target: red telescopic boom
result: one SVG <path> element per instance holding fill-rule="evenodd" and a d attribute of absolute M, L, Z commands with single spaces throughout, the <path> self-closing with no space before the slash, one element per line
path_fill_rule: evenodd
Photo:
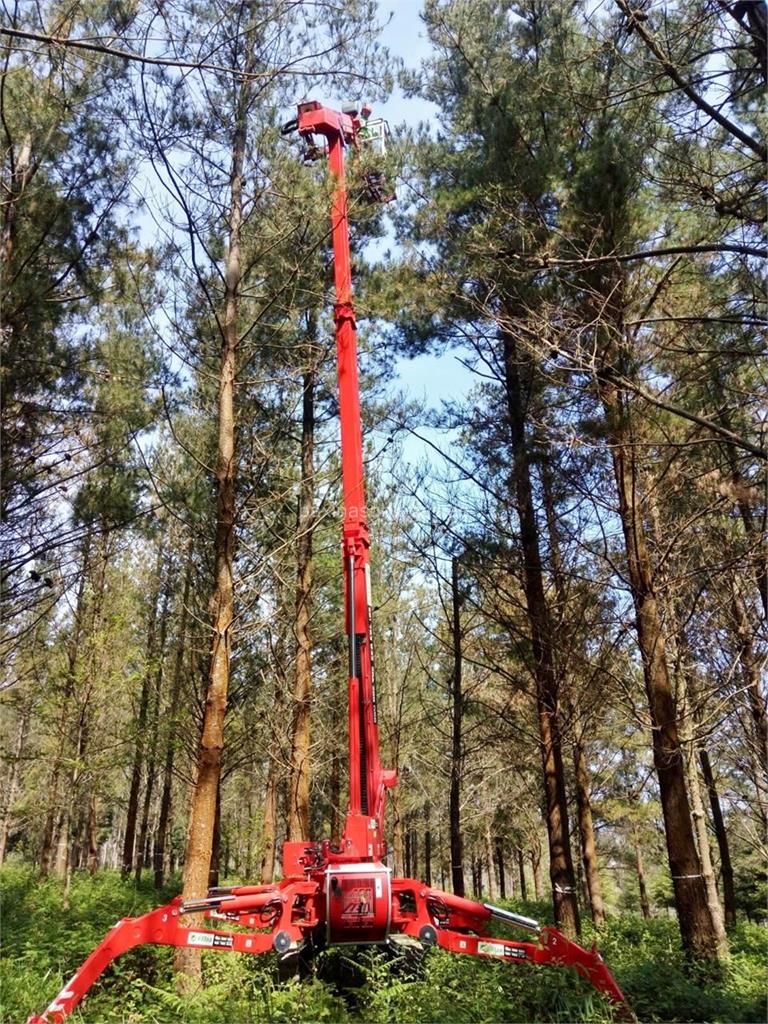
<path fill-rule="evenodd" d="M 339 395 L 344 518 L 342 539 L 346 604 L 346 627 L 349 643 L 349 806 L 343 838 L 343 850 L 355 853 L 362 860 L 383 858 L 386 850 L 383 831 L 387 788 L 397 785 L 397 772 L 381 769 L 374 673 L 373 643 L 371 627 L 370 543 L 366 512 L 362 430 L 360 408 L 355 312 L 353 303 L 347 193 L 345 182 L 345 147 L 357 145 L 358 112 L 335 112 L 314 101 L 299 105 L 296 129 L 310 143 L 316 134 L 327 139 L 329 169 L 334 181 L 331 224 L 334 261 L 335 302 L 334 307 Z"/>

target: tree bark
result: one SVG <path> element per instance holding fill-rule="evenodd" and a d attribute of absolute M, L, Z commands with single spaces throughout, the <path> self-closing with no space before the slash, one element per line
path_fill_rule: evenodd
<path fill-rule="evenodd" d="M 40 875 L 45 878 L 52 869 L 58 842 L 58 830 L 63 814 L 60 791 L 66 753 L 71 741 L 70 731 L 72 719 L 78 657 L 81 639 L 84 630 L 87 599 L 86 589 L 91 567 L 92 531 L 88 529 L 83 541 L 82 558 L 74 616 L 72 637 L 68 646 L 68 662 L 59 723 L 57 748 L 47 788 L 49 795 L 40 858 Z"/>
<path fill-rule="evenodd" d="M 269 884 L 273 882 L 275 869 L 277 829 L 277 792 L 279 780 L 277 763 L 275 757 L 270 757 L 265 789 L 264 809 L 262 827 L 262 851 L 260 873 L 261 884 Z"/>
<path fill-rule="evenodd" d="M 89 795 L 87 825 L 87 849 L 86 868 L 91 875 L 95 874 L 98 868 L 98 798 L 95 788 L 92 788 Z"/>
<path fill-rule="evenodd" d="M 287 758 L 287 746 L 290 741 L 282 730 L 285 713 L 285 701 L 288 690 L 288 680 L 284 669 L 287 662 L 286 645 L 286 635 L 290 625 L 287 603 L 283 598 L 283 588 L 276 618 L 276 640 L 270 640 L 274 678 L 274 693 L 268 769 L 265 784 L 265 796 L 261 838 L 261 880 L 264 885 L 274 880 L 278 834 L 279 793 L 285 780 L 284 766 Z"/>
<path fill-rule="evenodd" d="M 534 887 L 534 894 L 537 901 L 543 899 L 543 885 L 541 871 L 541 851 L 533 848 L 530 852 L 530 856 Z"/>
<path fill-rule="evenodd" d="M 90 654 L 86 668 L 83 692 L 78 695 L 75 671 L 78 651 L 71 652 L 70 659 L 72 690 L 72 701 L 78 701 L 79 711 L 76 724 L 72 765 L 69 774 L 57 844 L 54 871 L 57 877 L 65 881 L 64 896 L 67 905 L 72 870 L 71 849 L 71 834 L 75 807 L 80 805 L 82 778 L 86 769 L 86 761 L 91 723 L 91 700 L 94 682 L 99 674 L 95 656 L 94 642 L 102 621 L 102 613 L 106 584 L 106 576 L 109 557 L 109 532 L 105 528 L 100 535 L 97 559 L 98 575 L 94 582 L 89 621 L 86 631 L 78 636 L 78 644 L 83 642 L 85 635 L 90 641 Z"/>
<path fill-rule="evenodd" d="M 699 776 L 698 739 L 696 735 L 695 722 L 700 717 L 695 680 L 681 655 L 688 650 L 685 636 L 681 633 L 678 645 L 678 665 L 677 682 L 678 706 L 681 712 L 680 737 L 684 745 L 686 775 L 690 797 L 693 823 L 706 891 L 706 895 L 714 930 L 722 953 L 727 953 L 727 939 L 722 908 L 718 894 Z"/>
<path fill-rule="evenodd" d="M 731 476 L 736 502 L 746 535 L 754 547 L 751 559 L 756 586 L 760 597 L 764 619 L 768 620 L 768 547 L 765 542 L 764 530 L 760 526 L 760 517 L 756 517 L 750 502 L 745 495 L 749 494 L 749 486 L 740 470 L 737 456 L 739 451 L 731 444 L 726 444 L 725 450 L 731 472 Z M 725 428 L 732 427 L 727 408 L 723 405 L 719 412 L 719 418 Z M 716 378 L 713 383 L 719 394 L 722 390 L 722 381 Z"/>
<path fill-rule="evenodd" d="M 758 807 L 764 828 L 768 828 L 768 711 L 761 683 L 761 669 L 754 647 L 752 630 L 746 606 L 735 580 L 731 580 L 731 605 L 740 665 L 744 688 L 752 724 L 752 736 L 746 736 L 750 749 Z"/>
<path fill-rule="evenodd" d="M 496 836 L 494 842 L 494 849 L 497 867 L 499 886 L 500 899 L 506 899 L 506 882 L 504 852 L 504 842 L 502 836 Z"/>
<path fill-rule="evenodd" d="M 736 922 L 736 906 L 733 869 L 730 856 L 730 849 L 719 797 L 708 753 L 704 748 L 699 747 L 699 759 L 703 778 L 709 797 L 714 829 L 719 850 L 723 897 L 723 906 L 726 926 L 733 926 Z"/>
<path fill-rule="evenodd" d="M 146 664 L 142 679 L 138 711 L 136 718 L 136 734 L 133 759 L 122 856 L 121 877 L 125 880 L 134 868 L 134 851 L 144 753 L 146 737 L 146 730 L 155 647 L 157 610 L 161 587 L 162 565 L 164 554 L 162 544 L 158 544 L 156 563 L 151 595 L 147 631 Z"/>
<path fill-rule="evenodd" d="M 537 707 L 550 860 L 550 877 L 556 926 L 572 937 L 579 934 L 580 924 L 569 829 L 567 799 L 560 733 L 559 686 L 555 662 L 551 622 L 544 589 L 539 530 L 535 515 L 525 424 L 526 415 L 520 371 L 521 360 L 515 338 L 509 330 L 502 329 L 507 408 L 513 455 L 515 499 L 520 525 L 520 539 L 523 561 L 523 582 L 530 628 Z"/>
<path fill-rule="evenodd" d="M 591 804 L 588 770 L 581 731 L 576 725 L 576 733 L 573 744 L 574 776 L 578 821 L 582 852 L 582 859 L 591 914 L 595 926 L 599 928 L 605 923 L 604 905 L 598 864 Z"/>
<path fill-rule="evenodd" d="M 523 847 L 517 847 L 517 861 L 521 899 L 526 902 L 527 898 L 527 886 L 525 872 L 525 861 Z"/>
<path fill-rule="evenodd" d="M 206 896 L 210 868 L 224 737 L 224 724 L 228 698 L 234 610 L 234 562 L 237 458 L 236 454 L 235 387 L 239 338 L 238 321 L 241 299 L 242 265 L 243 186 L 251 80 L 243 76 L 238 92 L 231 152 L 229 247 L 226 261 L 224 307 L 221 327 L 222 343 L 219 381 L 215 567 L 214 587 L 211 600 L 212 644 L 203 722 L 192 801 L 184 870 L 183 899 L 189 900 Z M 181 990 L 188 991 L 198 988 L 201 978 L 201 951 L 179 947 L 174 956 L 174 971 L 182 977 Z M 252 26 L 245 35 L 246 65 L 250 65 Z"/>
<path fill-rule="evenodd" d="M 692 809 L 692 814 L 699 852 L 709 908 L 715 933 L 722 952 L 727 953 L 727 939 L 723 911 L 717 889 L 714 866 L 712 860 L 707 822 L 698 771 L 699 765 L 695 750 L 691 750 L 688 772 Z"/>
<path fill-rule="evenodd" d="M 173 774 L 176 749 L 178 722 L 178 710 L 182 684 L 190 592 L 193 568 L 192 555 L 194 538 L 190 537 L 186 552 L 186 561 L 180 611 L 177 628 L 178 632 L 175 651 L 169 703 L 166 717 L 167 731 L 165 738 L 165 754 L 163 772 L 163 782 L 154 849 L 154 886 L 158 889 L 162 888 L 165 880 L 169 827 L 171 819 L 173 783 Z"/>
<path fill-rule="evenodd" d="M 498 888 L 498 880 L 496 876 L 496 864 L 494 846 L 493 840 L 491 835 L 490 820 L 486 818 L 486 822 L 483 836 L 484 844 L 485 861 L 487 865 L 487 876 L 488 880 L 487 889 L 487 895 L 491 901 L 496 899 Z"/>
<path fill-rule="evenodd" d="M 313 561 L 314 501 L 314 452 L 316 361 L 315 340 L 317 321 L 313 311 L 309 314 L 307 330 L 306 365 L 303 377 L 301 452 L 301 471 L 296 550 L 297 578 L 295 616 L 296 661 L 295 667 L 294 708 L 290 765 L 288 823 L 288 838 L 292 841 L 309 840 L 310 752 L 311 674 L 311 646 L 310 623 L 314 565 Z"/>
<path fill-rule="evenodd" d="M 399 794 L 396 787 L 389 798 L 393 859 L 393 870 L 395 876 L 408 875 L 405 871 L 403 818 L 401 812 Z"/>
<path fill-rule="evenodd" d="M 221 790 L 221 780 L 220 780 L 216 796 L 216 804 L 211 859 L 208 880 L 208 886 L 212 888 L 219 885 L 219 880 L 221 864 Z"/>
<path fill-rule="evenodd" d="M 0 831 L 0 866 L 4 863 L 8 841 L 11 835 L 13 816 L 13 807 L 17 793 L 21 760 L 24 752 L 31 709 L 31 705 L 28 701 L 23 707 L 19 715 L 15 741 L 9 776 L 6 781 L 3 799 L 3 819 Z"/>
<path fill-rule="evenodd" d="M 580 872 L 579 883 L 582 890 L 586 889 L 586 898 L 594 924 L 599 928 L 604 924 L 605 917 L 592 813 L 588 769 L 583 739 L 584 725 L 576 703 L 580 696 L 569 668 L 568 650 L 573 648 L 576 641 L 565 640 L 566 653 L 561 657 L 563 680 L 570 682 L 574 696 L 569 708 L 569 715 L 574 733 L 572 748 L 577 816 L 582 857 L 583 878 Z M 568 624 L 568 599 L 560 550 L 560 539 L 554 498 L 551 468 L 548 459 L 541 459 L 541 481 L 553 575 L 557 597 L 557 624 L 560 631 Z"/>
<path fill-rule="evenodd" d="M 32 158 L 32 135 L 28 132 L 23 135 L 21 142 L 16 151 L 13 172 L 10 177 L 9 187 L 3 207 L 3 226 L 0 235 L 0 264 L 9 264 L 13 254 L 17 231 L 18 208 L 29 182 L 39 165 Z"/>
<path fill-rule="evenodd" d="M 633 840 L 635 856 L 635 865 L 638 882 L 641 911 L 644 918 L 648 919 L 652 916 L 645 875 L 644 865 L 640 843 L 637 828 L 633 826 Z"/>
<path fill-rule="evenodd" d="M 453 666 L 451 680 L 452 736 L 450 774 L 449 807 L 451 874 L 453 893 L 459 896 L 465 896 L 465 884 L 463 858 L 463 842 L 461 826 L 461 782 L 463 766 L 463 746 L 462 733 L 463 711 L 462 668 L 461 596 L 459 582 L 459 559 L 455 556 L 452 560 L 452 626 Z"/>
<path fill-rule="evenodd" d="M 595 827 L 592 818 L 592 803 L 590 795 L 589 773 L 587 767 L 587 758 L 584 751 L 584 741 L 580 725 L 575 723 L 573 741 L 573 778 L 579 823 L 579 834 L 582 845 L 582 859 L 592 919 L 598 929 L 605 924 L 605 908 L 600 880 L 600 870 L 597 859 L 597 846 L 595 842 Z"/>
<path fill-rule="evenodd" d="M 151 721 L 146 768 L 146 779 L 134 869 L 136 886 L 140 883 L 143 868 L 150 865 L 148 846 L 149 840 L 149 819 L 156 778 L 157 754 L 162 693 L 163 672 L 170 601 L 170 589 L 171 579 L 167 576 L 160 615 L 160 623 L 157 654 L 157 662 L 154 668 L 149 721 Z"/>
<path fill-rule="evenodd" d="M 429 803 L 426 803 L 424 810 L 424 869 L 423 876 L 426 886 L 432 886 L 432 844 L 431 821 L 431 811 Z"/>
<path fill-rule="evenodd" d="M 635 445 L 625 396 L 616 383 L 607 358 L 598 372 L 598 392 L 604 410 L 616 485 L 630 582 L 636 617 L 636 626 L 651 720 L 653 754 L 663 812 L 669 868 L 673 883 L 676 908 L 684 947 L 694 958 L 717 959 L 718 941 L 707 900 L 706 891 L 692 826 L 683 752 L 678 732 L 677 711 L 671 685 L 652 566 L 646 543 L 645 527 L 637 486 L 639 475 Z M 613 336 L 623 319 L 617 314 L 615 324 L 605 329 Z M 614 343 L 610 342 L 608 356 L 615 359 Z"/>

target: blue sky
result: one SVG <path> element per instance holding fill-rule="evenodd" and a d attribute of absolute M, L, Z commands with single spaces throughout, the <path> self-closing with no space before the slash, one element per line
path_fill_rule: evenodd
<path fill-rule="evenodd" d="M 439 356 L 427 355 L 412 359 L 400 359 L 397 364 L 398 380 L 393 382 L 394 389 L 405 391 L 409 398 L 426 410 L 438 408 L 443 400 L 454 400 L 462 397 L 474 382 L 473 376 L 458 360 L 457 355 L 449 352 Z M 421 3 L 416 0 L 380 0 L 379 6 L 382 23 L 392 16 L 381 36 L 382 43 L 411 69 L 417 69 L 431 53 L 426 31 L 420 17 Z M 434 121 L 437 111 L 434 105 L 420 98 L 406 98 L 397 86 L 386 103 L 377 106 L 374 114 L 386 118 L 395 134 L 399 125 L 414 127 L 423 121 Z M 408 461 L 435 460 L 435 450 L 411 437 L 404 443 L 404 455 Z M 444 433 L 425 428 L 422 432 L 439 446 L 449 440 Z M 397 247 L 392 238 L 387 240 L 388 247 Z"/>

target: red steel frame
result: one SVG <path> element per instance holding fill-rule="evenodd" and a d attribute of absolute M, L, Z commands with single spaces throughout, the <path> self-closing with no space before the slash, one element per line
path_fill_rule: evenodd
<path fill-rule="evenodd" d="M 112 960 L 139 944 L 153 944 L 245 953 L 294 954 L 305 946 L 344 943 L 385 945 L 404 935 L 455 952 L 514 962 L 571 966 L 631 1017 L 623 995 L 596 949 L 585 950 L 555 929 L 505 910 L 433 889 L 415 879 L 392 879 L 383 861 L 386 855 L 383 828 L 387 789 L 397 784 L 396 772 L 381 767 L 374 683 L 369 562 L 369 533 L 366 519 L 363 452 L 344 164 L 344 148 L 357 145 L 358 112 L 337 112 L 314 102 L 299 104 L 297 118 L 284 127 L 284 134 L 293 129 L 312 144 L 316 134 L 326 139 L 330 171 L 335 181 L 332 210 L 332 232 L 336 299 L 334 308 L 337 348 L 344 509 L 343 549 L 347 635 L 349 639 L 349 807 L 340 846 L 329 841 L 283 844 L 283 880 L 273 884 L 212 889 L 206 898 L 185 903 L 180 898 L 143 916 L 119 921 L 42 1014 L 30 1016 L 27 1024 L 57 1024 L 67 1018 Z M 535 933 L 532 942 L 490 937 L 488 928 L 493 919 Z M 236 922 L 241 932 L 185 925 L 184 914 L 202 914 L 210 921 Z"/>

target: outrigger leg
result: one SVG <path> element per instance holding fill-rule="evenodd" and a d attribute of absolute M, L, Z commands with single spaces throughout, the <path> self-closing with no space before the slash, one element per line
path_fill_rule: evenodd
<path fill-rule="evenodd" d="M 137 946 L 150 944 L 255 954 L 273 951 L 282 956 L 297 951 L 314 935 L 334 939 L 325 916 L 326 892 L 322 877 L 308 877 L 266 886 L 245 886 L 211 890 L 207 898 L 183 903 L 180 898 L 143 916 L 119 921 L 42 1014 L 32 1014 L 26 1024 L 61 1024 L 76 1007 L 113 960 Z M 586 950 L 554 928 L 541 926 L 534 920 L 487 903 L 482 904 L 427 887 L 415 879 L 393 879 L 391 885 L 390 926 L 380 945 L 390 945 L 401 934 L 417 940 L 425 948 L 437 945 L 449 952 L 516 963 L 573 967 L 617 1008 L 622 1020 L 635 1021 L 624 996 L 597 949 Z M 202 913 L 209 920 L 228 920 L 248 930 L 239 932 L 185 926 L 183 915 Z M 531 942 L 487 935 L 492 920 L 535 934 Z"/>

